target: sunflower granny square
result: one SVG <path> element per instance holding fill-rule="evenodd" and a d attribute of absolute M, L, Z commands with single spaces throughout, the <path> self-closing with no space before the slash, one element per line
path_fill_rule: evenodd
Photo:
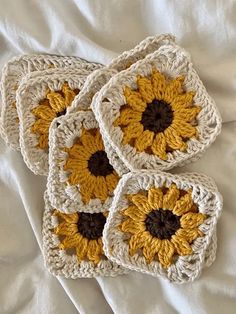
<path fill-rule="evenodd" d="M 13 149 L 20 149 L 19 142 L 19 123 L 16 105 L 16 92 L 23 77 L 26 75 L 35 71 L 41 71 L 53 68 L 77 68 L 86 70 L 90 72 L 101 67 L 97 64 L 88 62 L 77 57 L 73 57 L 49 55 L 23 55 L 21 56 L 15 57 L 8 62 L 4 67 L 2 71 L 1 83 L 2 105 L 1 117 L 2 121 L 1 132 L 3 138 L 8 145 Z"/>
<path fill-rule="evenodd" d="M 118 185 L 103 234 L 104 238 L 104 250 L 109 259 L 129 269 L 143 272 L 155 276 L 161 276 L 173 282 L 180 283 L 192 281 L 199 276 L 204 266 L 208 266 L 214 261 L 216 250 L 216 223 L 222 208 L 222 198 L 212 179 L 200 174 L 190 173 L 179 175 L 144 170 L 136 173 L 130 173 L 123 176 Z"/>
<path fill-rule="evenodd" d="M 74 279 L 84 277 L 109 276 L 114 276 L 129 272 L 126 269 L 108 260 L 104 254 L 103 249 L 103 241 L 102 234 L 107 215 L 107 213 L 80 213 L 66 214 L 52 208 L 48 199 L 47 194 L 45 194 L 45 210 L 43 220 L 43 251 L 46 266 L 53 275 L 58 276 L 62 276 Z"/>
<path fill-rule="evenodd" d="M 54 207 L 64 212 L 70 213 L 78 211 L 89 212 L 101 212 L 108 210 L 112 202 L 114 190 L 119 180 L 119 176 L 109 161 L 114 160 L 118 157 L 111 154 L 108 156 L 104 149 L 104 145 L 97 122 L 94 117 L 92 111 L 79 111 L 79 112 L 65 115 L 66 116 L 55 119 L 50 129 L 49 142 L 50 149 L 49 158 L 49 170 L 47 186 L 50 201 Z"/>
<path fill-rule="evenodd" d="M 169 45 L 163 45 L 156 51 L 150 54 L 127 69 L 113 76 L 107 84 L 93 97 L 92 109 L 99 124 L 103 138 L 116 152 L 121 160 L 130 171 L 141 169 L 153 169 L 166 170 L 183 165 L 200 157 L 205 150 L 215 139 L 221 129 L 221 119 L 217 107 L 200 80 L 190 61 L 188 53 L 173 43 Z"/>
<path fill-rule="evenodd" d="M 22 81 L 17 93 L 17 100 L 20 125 L 20 138 L 21 152 L 25 162 L 30 169 L 36 174 L 47 175 L 48 171 L 48 142 L 49 130 L 51 123 L 55 118 L 65 114 L 67 109 L 71 104 L 74 98 L 80 91 L 89 73 L 87 70 L 79 69 L 50 69 L 45 71 L 35 72 L 26 76 Z"/>

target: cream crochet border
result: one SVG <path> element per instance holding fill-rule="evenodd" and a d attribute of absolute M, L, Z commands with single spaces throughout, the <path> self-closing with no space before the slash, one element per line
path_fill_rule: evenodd
<path fill-rule="evenodd" d="M 61 90 L 63 83 L 67 82 L 70 88 L 75 89 L 81 89 L 89 73 L 87 70 L 75 68 L 76 69 L 59 69 L 51 69 L 43 71 L 39 71 L 31 73 L 25 76 L 18 89 L 16 97 L 17 101 L 17 107 L 19 119 L 20 133 L 20 146 L 22 155 L 26 164 L 31 171 L 38 175 L 48 175 L 48 151 L 37 147 L 38 141 L 38 134 L 32 133 L 31 128 L 36 119 L 35 115 L 32 113 L 32 109 L 38 106 L 40 100 L 44 99 L 48 89 L 53 90 Z"/>
<path fill-rule="evenodd" d="M 51 68 L 77 68 L 86 70 L 90 72 L 98 68 L 102 65 L 88 62 L 77 57 L 71 57 L 51 55 L 23 55 L 12 58 L 4 67 L 2 71 L 2 78 L 0 87 L 2 95 L 1 126 L 1 134 L 7 145 L 16 150 L 20 149 L 19 143 L 18 116 L 16 108 L 12 105 L 16 100 L 16 91 L 22 78 L 29 73 L 36 71 L 42 71 Z"/>
<path fill-rule="evenodd" d="M 200 275 L 203 267 L 211 265 L 215 258 L 216 250 L 216 224 L 222 209 L 222 198 L 213 180 L 205 175 L 194 173 L 189 173 L 174 175 L 167 173 L 143 170 L 139 172 L 126 174 L 120 181 L 116 189 L 113 203 L 103 232 L 104 240 L 104 250 L 109 259 L 119 264 L 132 270 L 140 271 L 155 276 L 161 276 L 172 282 L 181 283 L 192 281 Z M 122 217 L 120 210 L 126 208 L 128 204 L 125 194 L 131 194 L 139 192 L 141 190 L 146 190 L 154 186 L 159 187 L 165 186 L 168 187 L 174 182 L 178 188 L 184 190 L 192 189 L 192 196 L 193 200 L 199 207 L 199 212 L 207 214 L 209 216 L 199 228 L 206 236 L 198 238 L 191 244 L 194 254 L 187 256 L 179 256 L 176 262 L 166 270 L 161 265 L 158 261 L 154 261 L 147 265 L 145 258 L 137 253 L 132 257 L 128 253 L 128 244 L 123 241 L 125 234 L 116 227 L 122 222 Z"/>
<path fill-rule="evenodd" d="M 43 251 L 45 266 L 53 275 L 58 276 L 62 276 L 73 279 L 80 278 L 89 278 L 99 276 L 115 276 L 127 273 L 128 270 L 106 259 L 101 260 L 97 265 L 89 261 L 83 261 L 80 263 L 78 263 L 76 255 L 68 255 L 65 250 L 61 250 L 58 248 L 59 240 L 58 236 L 52 232 L 52 228 L 54 228 L 58 225 L 58 221 L 57 217 L 53 216 L 52 213 L 53 209 L 50 204 L 48 198 L 47 194 L 45 192 L 45 210 L 43 218 L 43 225 L 42 229 L 43 241 Z"/>
<path fill-rule="evenodd" d="M 149 55 L 144 59 L 138 61 L 129 68 L 113 76 L 107 84 L 103 86 L 93 99 L 91 107 L 100 126 L 103 137 L 116 152 L 121 160 L 130 171 L 134 171 L 138 169 L 149 169 L 168 170 L 174 167 L 183 165 L 190 162 L 198 159 L 202 154 L 212 143 L 221 130 L 221 117 L 213 99 L 209 96 L 204 86 L 193 67 L 188 54 L 185 50 L 172 43 L 171 45 L 166 45 L 161 47 L 156 51 Z M 148 154 L 144 152 L 139 152 L 133 147 L 128 144 L 124 145 L 122 143 L 123 134 L 121 128 L 113 126 L 113 122 L 117 119 L 120 114 L 120 108 L 127 102 L 123 93 L 124 86 L 129 86 L 132 90 L 137 88 L 136 80 L 138 75 L 149 76 L 152 72 L 154 67 L 171 78 L 181 75 L 185 76 L 184 86 L 187 91 L 193 90 L 196 91 L 194 98 L 195 103 L 203 109 L 198 115 L 198 124 L 197 128 L 199 135 L 199 139 L 189 139 L 187 152 L 176 151 L 168 153 L 168 161 L 161 160 L 158 156 Z"/>
<path fill-rule="evenodd" d="M 105 202 L 103 202 L 99 199 L 92 199 L 89 203 L 85 205 L 81 198 L 81 195 L 79 189 L 79 185 L 70 185 L 67 183 L 68 179 L 68 171 L 63 170 L 68 156 L 68 153 L 64 151 L 64 148 L 71 148 L 77 138 L 81 136 L 81 132 L 82 128 L 89 129 L 98 128 L 98 124 L 94 117 L 93 113 L 90 111 L 79 111 L 79 112 L 71 114 L 55 119 L 50 128 L 49 141 L 49 171 L 47 185 L 47 189 L 50 201 L 53 206 L 59 210 L 68 213 L 72 213 L 77 211 L 82 212 L 90 212 L 90 213 L 107 211 L 111 205 L 113 195 L 107 198 Z M 117 155 L 113 154 L 111 149 L 108 158 L 113 163 L 118 163 L 117 159 Z"/>

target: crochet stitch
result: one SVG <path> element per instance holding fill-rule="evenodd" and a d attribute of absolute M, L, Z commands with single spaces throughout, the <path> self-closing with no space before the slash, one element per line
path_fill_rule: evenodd
<path fill-rule="evenodd" d="M 20 120 L 20 138 L 21 150 L 24 160 L 27 165 L 35 174 L 46 175 L 48 172 L 48 134 L 51 123 L 55 117 L 65 114 L 67 108 L 71 103 L 75 96 L 81 89 L 88 74 L 87 70 L 75 69 L 52 69 L 35 73 L 27 75 L 23 80 L 17 92 L 18 113 Z"/>
<path fill-rule="evenodd" d="M 47 186 L 49 197 L 51 202 L 54 207 L 64 212 L 71 213 L 76 211 L 80 211 L 91 213 L 107 211 L 111 204 L 114 190 L 119 180 L 119 176 L 114 170 L 110 163 L 110 160 L 105 151 L 104 146 L 98 126 L 93 114 L 91 111 L 79 111 L 79 112 L 71 114 L 55 119 L 50 128 L 49 143 L 50 150 L 49 157 L 49 172 Z"/>
<path fill-rule="evenodd" d="M 199 158 L 220 132 L 221 128 L 221 117 L 215 104 L 208 94 L 194 69 L 188 55 L 183 49 L 173 43 L 169 45 L 165 45 L 134 64 L 129 68 L 113 76 L 107 84 L 103 86 L 93 99 L 92 109 L 99 124 L 105 145 L 108 141 L 121 160 L 130 171 L 141 169 L 152 169 L 167 170 L 177 166 L 181 166 Z"/>
<path fill-rule="evenodd" d="M 2 103 L 1 118 L 2 122 L 1 129 L 1 134 L 6 143 L 13 149 L 20 149 L 19 144 L 18 116 L 16 108 L 16 92 L 20 84 L 23 77 L 30 73 L 46 70 L 52 68 L 69 68 L 73 69 L 75 68 L 87 70 L 89 73 L 98 68 L 102 65 L 88 62 L 77 57 L 72 57 L 49 55 L 24 55 L 15 57 L 8 62 L 4 67 L 2 71 L 1 85 Z"/>
<path fill-rule="evenodd" d="M 199 276 L 204 266 L 209 266 L 215 258 L 216 246 L 215 230 L 217 220 L 222 209 L 222 198 L 212 179 L 200 174 L 190 173 L 175 175 L 164 173 L 144 170 L 139 172 L 124 175 L 117 186 L 116 193 L 104 231 L 104 250 L 109 259 L 125 267 L 156 276 L 161 275 L 171 281 L 178 283 L 190 282 Z"/>
<path fill-rule="evenodd" d="M 104 254 L 103 249 L 102 231 L 106 220 L 106 213 L 80 213 L 66 214 L 52 208 L 49 202 L 47 194 L 45 192 L 45 210 L 43 220 L 43 252 L 46 266 L 51 273 L 56 276 L 63 276 L 71 279 L 101 276 L 114 276 L 127 273 L 127 270 L 108 260 Z"/>

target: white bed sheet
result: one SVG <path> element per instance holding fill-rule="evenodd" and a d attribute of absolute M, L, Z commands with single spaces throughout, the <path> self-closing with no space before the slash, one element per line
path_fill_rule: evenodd
<path fill-rule="evenodd" d="M 0 139 L 0 313 L 44 313 L 51 314 L 78 313 L 94 313 L 98 314 L 115 313 L 121 314 L 188 313 L 200 314 L 235 313 L 236 299 L 236 170 L 235 164 L 236 154 L 236 21 L 236 1 L 196 1 L 192 0 L 170 1 L 118 1 L 113 0 L 93 1 L 58 1 L 0 0 L 0 68 L 13 55 L 25 53 L 51 53 L 79 56 L 88 60 L 106 64 L 120 52 L 130 48 L 149 35 L 170 32 L 176 35 L 179 43 L 189 50 L 196 68 L 209 92 L 215 99 L 219 107 L 224 121 L 222 133 L 200 161 L 174 172 L 198 171 L 208 174 L 215 179 L 224 198 L 224 210 L 218 225 L 218 250 L 216 262 L 208 269 L 204 270 L 202 277 L 194 283 L 181 286 L 170 284 L 166 281 L 137 273 L 111 278 L 67 280 L 52 277 L 44 267 L 40 250 L 41 240 L 41 222 L 43 210 L 43 192 L 45 188 L 45 178 L 35 176 L 26 167 L 19 152 L 12 152 Z"/>

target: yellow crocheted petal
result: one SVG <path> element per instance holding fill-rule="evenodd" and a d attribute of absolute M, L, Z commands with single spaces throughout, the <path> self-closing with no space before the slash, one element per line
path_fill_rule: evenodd
<path fill-rule="evenodd" d="M 91 155 L 99 150 L 103 149 L 103 143 L 102 145 L 95 140 L 95 136 L 92 135 L 89 131 L 85 130 L 84 129 L 80 138 L 80 140 L 82 144 L 86 149 L 88 151 L 92 154 Z M 102 144 L 102 139 L 101 142 Z"/>
<path fill-rule="evenodd" d="M 78 171 L 82 171 L 86 169 L 87 169 L 88 165 L 88 162 L 85 160 L 81 160 L 74 158 L 68 158 L 66 161 L 66 162 L 64 166 L 64 170 Z"/>
<path fill-rule="evenodd" d="M 163 240 L 161 240 L 160 249 L 159 247 L 158 253 L 158 257 L 159 261 L 164 268 L 168 268 L 172 264 L 172 260 L 175 250 L 174 246 L 169 240 L 165 239 Z"/>
<path fill-rule="evenodd" d="M 103 141 L 99 128 L 96 130 L 95 138 L 96 146 L 98 150 L 104 150 L 104 146 Z"/>
<path fill-rule="evenodd" d="M 77 244 L 76 249 L 76 253 L 78 261 L 80 262 L 85 259 L 86 255 L 87 255 L 88 247 L 88 239 L 84 238 L 82 238 L 80 242 Z"/>
<path fill-rule="evenodd" d="M 134 234 L 145 231 L 145 226 L 144 222 L 136 221 L 133 220 L 128 218 L 128 219 L 123 222 L 120 227 L 120 229 L 124 232 L 126 232 Z"/>
<path fill-rule="evenodd" d="M 201 231 L 196 228 L 190 229 L 192 228 L 188 228 L 182 229 L 182 228 L 178 230 L 177 229 L 176 236 L 178 236 L 185 239 L 190 243 L 191 243 L 198 237 L 202 236 L 202 235 Z"/>
<path fill-rule="evenodd" d="M 55 214 L 62 219 L 69 223 L 72 223 L 76 224 L 78 221 L 78 214 L 76 213 L 69 214 L 65 214 L 61 212 L 57 211 Z"/>
<path fill-rule="evenodd" d="M 166 86 L 165 93 L 163 100 L 167 102 L 168 103 L 172 103 L 175 98 L 180 94 L 183 92 L 182 85 L 184 81 L 184 77 L 182 76 L 180 76 L 175 79 L 170 81 L 168 85 Z"/>
<path fill-rule="evenodd" d="M 55 91 L 51 91 L 47 94 L 47 98 L 49 101 L 50 105 L 54 112 L 58 113 L 63 112 L 66 108 L 67 107 L 65 101 L 65 100 L 62 95 Z"/>
<path fill-rule="evenodd" d="M 152 75 L 151 80 L 153 88 L 153 91 L 156 99 L 161 100 L 162 100 L 165 94 L 166 84 L 166 80 L 164 75 L 158 71 L 156 70 L 154 70 Z"/>
<path fill-rule="evenodd" d="M 146 217 L 146 214 L 145 214 L 141 211 L 134 205 L 130 205 L 127 209 L 124 210 L 124 214 L 129 217 L 133 220 L 138 221 L 144 221 Z"/>
<path fill-rule="evenodd" d="M 91 177 L 91 176 L 90 172 L 86 169 L 83 169 L 85 170 L 79 172 L 77 171 L 72 171 L 72 172 L 68 177 L 68 182 L 70 185 L 74 185 L 81 184 L 88 182 L 90 183 Z"/>
<path fill-rule="evenodd" d="M 113 192 L 117 185 L 119 181 L 119 177 L 117 173 L 114 170 L 114 172 L 106 176 L 105 178 L 107 185 L 108 190 L 110 193 L 114 193 Z"/>
<path fill-rule="evenodd" d="M 47 105 L 42 104 L 40 105 L 39 105 L 32 110 L 32 112 L 37 118 L 41 118 L 45 120 L 47 120 L 51 122 L 56 116 L 56 113 Z"/>
<path fill-rule="evenodd" d="M 163 160 L 167 160 L 166 146 L 166 142 L 165 135 L 162 133 L 158 133 L 155 138 L 154 137 L 153 143 L 151 148 L 153 153 L 159 157 L 159 158 Z"/>
<path fill-rule="evenodd" d="M 100 200 L 104 202 L 107 199 L 108 195 L 108 190 L 106 181 L 104 177 L 100 176 L 98 176 L 97 178 L 96 176 L 94 187 L 94 193 L 95 197 L 100 199 Z"/>
<path fill-rule="evenodd" d="M 62 249 L 68 249 L 77 247 L 77 245 L 81 242 L 82 238 L 83 237 L 79 234 L 77 233 L 71 236 L 66 236 L 66 238 L 59 244 L 59 248 Z"/>
<path fill-rule="evenodd" d="M 179 129 L 177 132 L 173 127 L 168 127 L 164 132 L 165 137 L 167 145 L 171 148 L 175 150 L 179 150 L 183 151 L 186 150 L 187 146 L 187 144 L 183 141 L 181 137 L 178 133 Z"/>
<path fill-rule="evenodd" d="M 145 231 L 144 232 L 140 232 L 132 235 L 129 241 L 129 253 L 132 257 L 136 252 L 137 250 L 142 248 L 146 245 L 151 241 L 151 237 L 149 232 Z"/>
<path fill-rule="evenodd" d="M 38 143 L 38 147 L 41 149 L 47 149 L 48 147 L 48 134 L 42 134 L 39 136 Z"/>
<path fill-rule="evenodd" d="M 179 235 L 173 235 L 171 239 L 171 241 L 174 246 L 176 252 L 181 256 L 188 255 L 192 253 L 192 249 L 190 245 L 187 240 Z"/>
<path fill-rule="evenodd" d="M 100 262 L 102 253 L 102 249 L 100 245 L 97 240 L 89 240 L 88 245 L 87 257 L 88 259 L 96 264 L 98 264 Z"/>
<path fill-rule="evenodd" d="M 127 197 L 133 204 L 137 206 L 139 210 L 143 212 L 144 214 L 148 214 L 152 210 L 152 206 L 149 204 L 148 199 L 145 195 L 138 193 L 137 194 L 127 195 Z"/>
<path fill-rule="evenodd" d="M 39 120 L 36 120 L 32 126 L 31 131 L 34 133 L 44 134 L 48 134 L 48 132 L 51 122 L 47 120 L 41 119 L 37 119 Z"/>
<path fill-rule="evenodd" d="M 82 197 L 82 201 L 86 204 L 88 204 L 90 200 L 94 198 L 94 192 L 96 184 L 96 180 L 93 176 L 89 176 L 85 179 L 87 180 L 80 180 L 80 192 Z"/>
<path fill-rule="evenodd" d="M 120 112 L 120 116 L 117 118 L 113 124 L 115 126 L 124 125 L 124 126 L 134 122 L 140 122 L 142 118 L 142 113 L 138 111 L 134 110 L 131 108 L 122 108 Z"/>
<path fill-rule="evenodd" d="M 163 193 L 161 189 L 159 188 L 150 188 L 148 192 L 148 202 L 152 208 L 153 209 L 155 209 L 162 208 L 163 204 Z"/>
<path fill-rule="evenodd" d="M 181 227 L 185 229 L 186 228 L 191 228 L 189 229 L 195 228 L 201 225 L 204 221 L 206 217 L 204 214 L 200 213 L 193 213 L 189 212 L 185 214 L 180 218 Z"/>
<path fill-rule="evenodd" d="M 197 131 L 196 127 L 193 126 L 189 123 L 184 121 L 176 120 L 174 121 L 173 122 L 172 127 L 178 134 L 184 138 L 191 138 L 197 135 Z"/>
<path fill-rule="evenodd" d="M 54 228 L 54 233 L 60 235 L 66 235 L 71 236 L 77 233 L 78 231 L 77 225 L 73 223 L 69 223 L 64 221 L 65 222 L 61 222 L 58 226 Z"/>
<path fill-rule="evenodd" d="M 62 91 L 64 95 L 65 103 L 66 107 L 67 107 L 71 104 L 74 99 L 76 95 L 76 93 L 71 89 L 67 83 L 62 85 Z"/>
<path fill-rule="evenodd" d="M 174 210 L 176 203 L 179 198 L 180 193 L 178 189 L 175 184 L 172 184 L 169 188 L 167 192 L 164 196 L 163 201 L 163 208 L 168 209 Z"/>
<path fill-rule="evenodd" d="M 195 106 L 195 107 L 179 109 L 174 111 L 174 120 L 179 120 L 179 122 L 183 121 L 188 122 L 190 122 L 194 120 L 197 116 L 201 110 L 201 108 Z"/>
<path fill-rule="evenodd" d="M 195 93 L 193 92 L 187 92 L 176 96 L 171 103 L 171 107 L 172 107 L 174 111 L 181 109 L 187 108 L 191 105 L 192 105 L 193 100 Z"/>
<path fill-rule="evenodd" d="M 85 149 L 82 145 L 78 144 L 74 144 L 71 148 L 67 149 L 66 150 L 70 156 L 76 158 L 74 159 L 83 160 L 87 160 L 91 157 L 91 153 Z"/>
<path fill-rule="evenodd" d="M 146 243 L 143 249 L 143 254 L 147 262 L 148 263 L 152 262 L 155 256 L 158 252 L 161 247 L 163 241 L 157 238 L 153 238 L 149 241 L 146 241 Z"/>
<path fill-rule="evenodd" d="M 126 127 L 123 130 L 123 138 L 122 140 L 123 144 L 128 144 L 131 139 L 135 138 L 140 137 L 143 131 L 143 125 L 141 123 L 137 122 L 138 123 L 131 123 Z"/>
<path fill-rule="evenodd" d="M 136 91 L 131 90 L 129 87 L 125 87 L 124 91 L 124 95 L 126 99 L 127 104 L 134 110 L 142 113 L 146 108 L 147 104 L 144 102 L 140 93 Z"/>
<path fill-rule="evenodd" d="M 143 151 L 148 148 L 148 147 L 152 145 L 154 136 L 154 132 L 148 131 L 150 130 L 145 130 L 140 136 L 136 138 L 135 143 L 135 147 L 136 147 L 138 151 Z"/>
<path fill-rule="evenodd" d="M 180 198 L 176 203 L 173 209 L 173 213 L 176 215 L 180 216 L 190 211 L 191 211 L 192 205 L 193 207 L 192 193 L 190 190 L 189 192 Z"/>
<path fill-rule="evenodd" d="M 148 78 L 139 76 L 138 75 L 137 80 L 138 89 L 141 95 L 143 100 L 147 103 L 151 103 L 155 98 L 155 97 L 151 81 Z"/>

